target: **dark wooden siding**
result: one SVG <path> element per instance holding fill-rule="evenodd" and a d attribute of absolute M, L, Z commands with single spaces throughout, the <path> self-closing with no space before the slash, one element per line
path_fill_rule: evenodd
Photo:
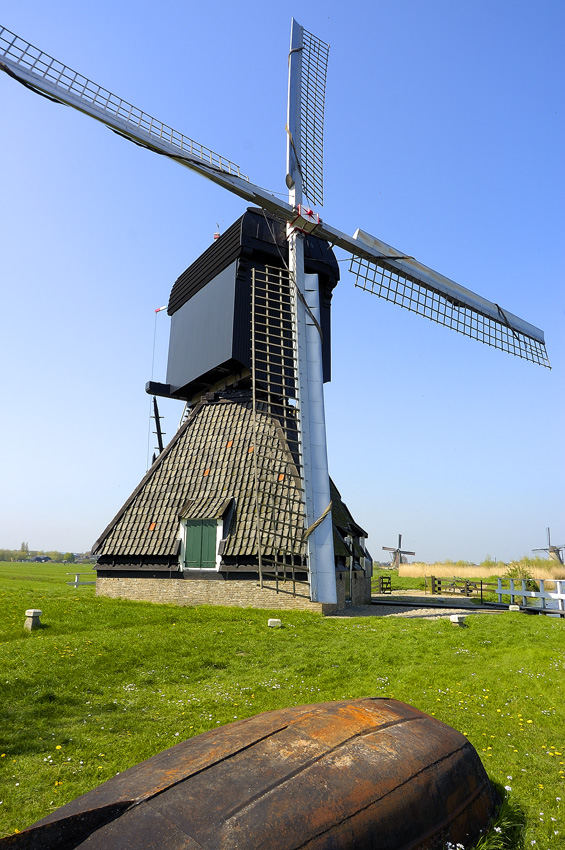
<path fill-rule="evenodd" d="M 288 264 L 288 248 L 285 223 L 271 215 L 255 209 L 251 208 L 214 242 L 179 276 L 171 291 L 168 307 L 169 316 L 174 313 L 196 293 L 232 262 L 242 255 L 252 256 L 260 262 L 265 262 L 279 267 Z M 326 242 L 312 235 L 305 239 L 305 267 L 307 272 L 322 275 L 326 299 L 339 280 L 339 268 L 332 250 Z"/>
<path fill-rule="evenodd" d="M 181 274 L 173 286 L 170 296 L 168 307 L 168 314 L 172 315 L 196 293 L 239 256 L 241 252 L 241 233 L 242 217 L 232 224 L 224 234 L 204 251 L 205 252 Z"/>

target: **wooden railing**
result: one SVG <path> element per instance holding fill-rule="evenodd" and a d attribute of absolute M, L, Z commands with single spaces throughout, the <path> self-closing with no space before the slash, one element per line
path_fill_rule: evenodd
<path fill-rule="evenodd" d="M 455 577 L 449 578 L 437 578 L 431 575 L 430 580 L 432 594 L 461 594 L 467 597 L 474 595 L 480 596 L 481 604 L 483 601 L 483 590 L 494 589 L 497 585 L 487 583 L 480 580 L 472 580 Z"/>
<path fill-rule="evenodd" d="M 378 594 L 392 594 L 391 578 L 390 576 L 378 576 Z"/>

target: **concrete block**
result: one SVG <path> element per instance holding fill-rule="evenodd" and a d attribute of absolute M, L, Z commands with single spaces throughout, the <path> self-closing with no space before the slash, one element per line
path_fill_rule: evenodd
<path fill-rule="evenodd" d="M 28 609 L 25 613 L 26 618 L 24 624 L 24 629 L 32 631 L 30 630 L 41 628 L 40 615 L 41 617 L 42 611 L 39 609 Z"/>
<path fill-rule="evenodd" d="M 268 621 L 268 626 L 272 628 L 280 628 L 282 624 L 280 619 L 276 618 L 270 618 Z"/>
<path fill-rule="evenodd" d="M 453 625 L 458 626 L 465 626 L 466 615 L 462 614 L 454 614 L 450 616 L 450 620 Z"/>

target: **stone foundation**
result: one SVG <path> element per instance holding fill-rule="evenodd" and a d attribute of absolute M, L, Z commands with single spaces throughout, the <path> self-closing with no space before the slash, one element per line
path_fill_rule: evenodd
<path fill-rule="evenodd" d="M 278 593 L 275 582 L 264 580 L 262 589 L 257 580 L 241 580 L 213 581 L 175 577 L 160 578 L 146 577 L 97 577 L 96 594 L 100 596 L 183 606 L 210 605 L 259 608 L 273 610 L 277 609 L 302 610 L 330 614 L 346 606 L 345 597 L 345 580 L 341 580 L 338 573 L 337 582 L 337 605 L 310 602 L 308 583 L 296 582 L 294 595 L 292 582 L 279 582 Z M 352 605 L 370 604 L 370 579 L 360 572 L 353 575 L 352 590 Z"/>

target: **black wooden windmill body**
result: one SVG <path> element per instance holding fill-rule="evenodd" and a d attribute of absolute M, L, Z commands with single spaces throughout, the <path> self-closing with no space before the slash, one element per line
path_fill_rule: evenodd
<path fill-rule="evenodd" d="M 286 203 L 248 180 L 233 163 L 158 121 L 4 29 L 0 29 L 0 67 L 25 86 L 95 118 L 129 140 L 171 158 L 225 188 L 256 207 L 226 233 L 175 284 L 168 307 L 172 320 L 167 382 L 149 390 L 190 402 L 218 392 L 252 392 L 244 417 L 258 446 L 260 431 L 265 437 L 263 461 L 269 458 L 268 434 L 280 430 L 281 480 L 293 482 L 285 511 L 294 515 L 300 502 L 299 541 L 304 550 L 312 601 L 334 603 L 336 599 L 330 480 L 328 475 L 322 382 L 329 379 L 329 304 L 331 296 L 333 255 L 327 244 L 348 251 L 357 286 L 470 337 L 538 364 L 548 365 L 542 331 L 361 230 L 351 237 L 322 220 L 309 206 L 322 203 L 322 139 L 327 46 L 293 21 L 289 62 L 286 186 L 290 195 Z M 261 558 L 261 524 L 279 522 L 267 497 L 261 502 L 261 470 L 254 454 L 254 475 L 249 484 L 255 491 L 256 527 L 247 531 L 257 539 L 256 557 Z M 208 493 L 208 510 L 222 512 L 225 527 L 235 498 L 226 488 L 213 497 Z M 193 497 L 184 506 L 185 521 L 191 523 L 199 498 Z M 215 454 L 218 463 L 228 463 L 225 454 Z"/>

